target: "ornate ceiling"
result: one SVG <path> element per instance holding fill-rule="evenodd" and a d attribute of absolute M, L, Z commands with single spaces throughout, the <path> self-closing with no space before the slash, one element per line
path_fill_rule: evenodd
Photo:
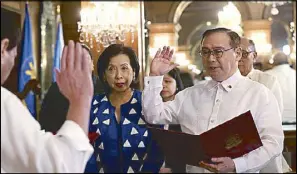
<path fill-rule="evenodd" d="M 179 34 L 178 45 L 181 46 L 185 46 L 193 48 L 200 40 L 202 34 L 206 29 L 210 27 L 214 27 L 214 25 L 208 26 L 206 24 L 207 21 L 211 21 L 215 25 L 218 21 L 217 13 L 229 2 L 225 1 L 217 1 L 213 2 L 209 1 L 197 1 L 183 1 L 181 2 L 185 4 L 184 7 L 180 7 L 180 1 L 145 1 L 145 16 L 147 21 L 151 21 L 151 23 L 173 23 L 174 19 L 176 18 L 175 14 L 177 10 L 175 9 L 184 8 L 184 10 L 178 12 L 180 13 L 178 22 L 181 26 L 181 29 L 178 34 Z M 271 15 L 270 13 L 271 7 L 262 4 L 243 1 L 235 1 L 234 4 L 240 12 L 242 20 L 251 20 L 268 19 Z M 279 10 L 279 14 L 272 17 L 277 21 L 281 21 L 287 24 L 292 21 L 293 11 L 293 4 L 287 4 L 276 8 L 280 9 Z M 279 25 L 275 24 L 276 26 L 272 25 L 273 33 L 280 33 L 273 36 L 284 36 L 284 27 Z M 279 40 L 279 37 L 272 37 L 272 40 Z M 278 45 L 277 44 L 272 41 L 272 44 Z M 196 64 L 200 64 L 199 60 Z"/>

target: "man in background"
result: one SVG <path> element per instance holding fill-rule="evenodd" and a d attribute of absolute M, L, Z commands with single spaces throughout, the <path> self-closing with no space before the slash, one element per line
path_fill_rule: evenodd
<path fill-rule="evenodd" d="M 283 102 L 284 110 L 282 115 L 282 119 L 283 123 L 296 123 L 296 70 L 292 69 L 289 64 L 288 61 L 288 56 L 281 52 L 279 52 L 273 57 L 274 63 L 272 64 L 276 65 L 271 69 L 266 71 L 268 73 L 272 75 L 276 76 L 280 84 L 283 98 Z"/>
<path fill-rule="evenodd" d="M 261 71 L 256 69 L 254 69 L 253 64 L 256 60 L 257 58 L 257 53 L 254 42 L 251 40 L 243 37 L 242 39 L 241 37 L 241 43 L 240 45 L 242 49 L 242 57 L 238 64 L 238 67 L 242 75 L 245 76 L 254 81 L 256 81 L 262 84 L 272 91 L 277 100 L 279 105 L 280 111 L 282 114 L 284 108 L 283 103 L 282 93 L 281 90 L 280 85 L 276 77 L 270 74 Z"/>
<path fill-rule="evenodd" d="M 238 67 L 240 71 L 243 76 L 246 76 L 252 80 L 260 83 L 267 87 L 273 93 L 277 100 L 279 105 L 280 111 L 282 114 L 283 110 L 283 101 L 281 89 L 280 85 L 276 77 L 270 74 L 254 69 L 253 64 L 257 58 L 257 54 L 254 42 L 252 40 L 242 37 L 241 40 L 240 46 L 242 50 L 242 55 L 241 59 L 238 64 Z M 281 155 L 277 157 L 273 160 L 265 167 L 261 170 L 260 169 L 260 173 L 273 173 L 278 172 L 276 166 L 278 164 L 282 164 L 282 170 L 284 173 L 288 172 L 292 171 L 291 170 L 282 154 Z"/>

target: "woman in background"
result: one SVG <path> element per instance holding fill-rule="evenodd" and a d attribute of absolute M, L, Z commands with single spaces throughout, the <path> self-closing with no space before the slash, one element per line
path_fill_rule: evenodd
<path fill-rule="evenodd" d="M 136 84 L 139 73 L 139 67 L 138 60 L 135 53 L 132 49 L 121 44 L 112 44 L 102 52 L 97 63 L 98 73 L 100 79 L 105 89 L 105 94 L 97 95 L 94 96 L 92 104 L 89 130 L 90 134 L 89 137 L 94 148 L 94 153 L 87 165 L 85 172 L 119 173 L 146 172 L 158 173 L 163 163 L 163 156 L 156 144 L 151 138 L 151 135 L 142 117 L 141 92 L 135 89 Z"/>
<path fill-rule="evenodd" d="M 163 88 L 161 92 L 161 96 L 163 100 L 163 102 L 167 102 L 173 100 L 176 94 L 180 91 L 184 89 L 184 84 L 183 86 L 182 80 L 180 76 L 180 71 L 178 68 L 174 68 L 166 74 L 164 75 L 163 82 Z M 162 172 L 166 173 L 170 172 L 177 173 L 185 173 L 185 165 L 179 163 L 178 159 L 170 159 L 165 157 L 165 167 L 167 168 L 162 168 Z M 180 125 L 165 125 L 165 129 L 181 132 L 181 130 Z"/>
<path fill-rule="evenodd" d="M 165 102 L 173 100 L 176 94 L 180 91 L 184 89 L 184 86 L 182 80 L 180 76 L 180 71 L 178 68 L 174 68 L 165 75 L 164 74 L 163 83 L 163 88 L 161 92 L 161 96 L 163 100 L 163 102 Z"/>

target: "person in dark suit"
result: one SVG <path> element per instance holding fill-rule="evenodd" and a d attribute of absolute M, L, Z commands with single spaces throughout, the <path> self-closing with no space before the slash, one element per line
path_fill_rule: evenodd
<path fill-rule="evenodd" d="M 47 92 L 42 102 L 42 104 L 39 115 L 39 122 L 41 126 L 42 129 L 55 133 L 58 131 L 64 122 L 66 118 L 67 110 L 68 112 L 69 103 L 66 97 L 62 95 L 60 91 L 56 82 L 54 82 L 50 87 Z M 100 94 L 104 92 L 102 83 L 100 81 L 98 77 L 93 74 L 92 73 L 92 77 L 94 86 L 94 94 Z M 82 47 L 87 50 L 90 54 L 91 59 L 93 60 L 91 54 L 90 50 L 88 46 L 82 43 Z"/>

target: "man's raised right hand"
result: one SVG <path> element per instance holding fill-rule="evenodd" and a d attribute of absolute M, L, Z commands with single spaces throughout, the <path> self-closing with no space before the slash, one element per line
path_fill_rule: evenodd
<path fill-rule="evenodd" d="M 178 64 L 171 62 L 171 61 L 173 57 L 173 51 L 172 49 L 171 51 L 169 46 L 164 46 L 162 52 L 160 48 L 159 48 L 152 61 L 150 68 L 150 76 L 161 76 L 167 73 L 171 70 L 177 66 L 178 66 Z"/>

